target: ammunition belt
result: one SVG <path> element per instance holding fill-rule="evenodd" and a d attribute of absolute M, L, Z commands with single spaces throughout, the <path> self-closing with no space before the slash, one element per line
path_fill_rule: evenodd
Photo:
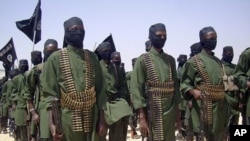
<path fill-rule="evenodd" d="M 153 63 L 149 53 L 145 53 L 143 57 L 144 57 L 144 61 L 146 68 L 147 78 L 148 76 L 147 85 L 148 97 L 151 97 L 150 99 L 148 103 L 149 105 L 150 103 L 152 104 L 147 106 L 151 108 L 150 109 L 151 114 L 148 116 L 154 123 L 152 127 L 154 131 L 154 134 L 153 139 L 156 140 L 164 140 L 163 125 L 163 120 L 162 103 L 161 98 L 164 97 L 171 98 L 173 97 L 174 87 L 174 83 L 172 80 L 172 73 L 171 66 L 169 62 L 170 61 L 165 61 L 168 59 L 166 54 L 164 54 L 164 61 L 168 62 L 169 68 L 169 82 L 160 82 L 160 80 L 156 73 L 154 64 Z"/>
<path fill-rule="evenodd" d="M 148 82 L 148 91 L 149 91 L 153 94 L 155 95 L 153 96 L 168 98 L 172 98 L 174 93 L 174 82 L 172 81 L 170 82 Z"/>
<path fill-rule="evenodd" d="M 203 91 L 207 94 L 206 97 L 207 98 L 213 100 L 217 100 L 224 99 L 225 95 L 224 88 L 222 85 L 201 85 L 197 87 L 199 88 L 198 89 Z"/>
<path fill-rule="evenodd" d="M 65 48 L 61 50 L 61 56 L 60 60 L 61 70 L 65 81 L 65 85 L 67 92 L 64 92 L 61 88 L 61 97 L 60 101 L 62 107 L 66 107 L 72 110 L 72 125 L 73 131 L 83 131 L 86 133 L 88 133 L 92 131 L 91 127 L 92 125 L 92 110 L 93 106 L 96 101 L 94 84 L 93 71 L 92 73 L 93 67 L 92 61 L 90 57 L 90 53 L 86 50 L 84 50 L 84 58 L 86 65 L 85 84 L 85 88 L 84 92 L 77 92 L 75 86 L 74 80 L 73 80 L 71 68 L 70 64 L 70 60 L 69 56 L 67 52 L 67 48 Z M 83 112 L 83 118 L 84 120 L 82 122 L 82 116 L 81 112 Z"/>
<path fill-rule="evenodd" d="M 202 66 L 200 58 L 196 55 L 194 57 L 194 64 L 198 71 L 203 81 L 204 79 L 205 83 L 197 87 L 200 90 L 206 93 L 205 97 L 206 98 L 202 100 L 203 104 L 205 105 L 203 111 L 204 115 L 202 120 L 203 120 L 205 124 L 212 124 L 213 119 L 212 118 L 212 101 L 215 100 L 223 99 L 225 95 L 224 90 L 224 86 L 222 85 L 211 85 L 211 83 L 209 79 L 208 75 L 205 70 Z M 221 72 L 223 72 L 222 67 L 221 68 Z"/>
<path fill-rule="evenodd" d="M 95 92 L 95 90 L 93 86 L 91 89 L 84 92 L 70 93 L 65 93 L 61 88 L 61 105 L 62 107 L 66 107 L 70 109 L 77 110 L 81 110 L 85 111 L 91 109 L 96 101 Z"/>

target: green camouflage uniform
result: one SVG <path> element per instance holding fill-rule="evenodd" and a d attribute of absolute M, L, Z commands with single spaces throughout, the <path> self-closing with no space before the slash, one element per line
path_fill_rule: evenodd
<path fill-rule="evenodd" d="M 21 141 L 27 141 L 28 136 L 27 131 L 27 121 L 29 118 L 27 112 L 27 104 L 25 98 L 24 100 L 24 95 L 25 91 L 24 90 L 25 88 L 26 76 L 28 72 L 25 73 L 23 73 L 19 74 L 12 79 L 13 83 L 13 87 L 11 95 L 12 95 L 12 101 L 17 104 L 16 105 L 15 113 L 14 115 L 15 123 L 18 129 L 18 133 L 20 133 L 20 135 Z"/>
<path fill-rule="evenodd" d="M 8 100 L 8 95 L 7 91 L 8 87 L 7 87 L 10 81 L 8 81 L 4 83 L 2 87 L 2 95 L 0 103 L 1 105 L 0 109 L 2 110 L 0 110 L 1 114 L 0 112 L 1 119 L 1 123 L 0 123 L 2 127 L 2 129 L 6 130 L 7 126 L 8 117 L 9 115 L 9 110 L 8 112 L 10 104 Z M 1 133 L 1 129 L 0 131 Z"/>
<path fill-rule="evenodd" d="M 238 108 L 239 102 L 237 101 L 239 101 L 238 97 L 239 95 L 239 91 L 228 91 L 226 97 L 227 100 L 229 105 L 230 111 L 230 115 L 239 115 L 239 111 L 237 110 Z M 223 61 L 222 62 L 223 64 L 225 69 L 225 73 L 228 77 L 229 76 L 233 75 L 235 67 L 237 66 L 234 64 Z"/>
<path fill-rule="evenodd" d="M 103 70 L 105 79 L 106 93 L 107 97 L 106 108 L 104 112 L 105 114 L 105 119 L 107 123 L 109 126 L 109 141 L 118 141 L 116 140 L 122 141 L 126 141 L 127 133 L 128 120 L 128 116 L 132 114 L 132 112 L 130 106 L 129 106 L 127 101 L 129 100 L 129 94 L 126 81 L 125 72 L 121 69 L 111 63 L 107 65 L 102 59 L 100 62 L 102 70 Z"/>
<path fill-rule="evenodd" d="M 43 95 L 48 108 L 52 106 L 51 100 L 54 96 L 61 100 L 62 92 L 67 93 L 65 81 L 65 77 L 62 72 L 62 66 L 60 62 L 61 54 L 62 50 L 53 53 L 48 59 L 44 65 L 44 67 L 41 80 L 42 86 Z M 92 60 L 92 67 L 93 75 L 89 77 L 94 80 L 94 89 L 96 93 L 96 102 L 92 111 L 92 119 L 90 133 L 92 136 L 91 140 L 98 138 L 96 130 L 96 125 L 98 118 L 98 110 L 104 109 L 104 104 L 106 101 L 104 82 L 103 76 L 99 62 L 95 54 L 89 51 L 90 56 L 90 60 Z M 84 50 L 81 48 L 76 48 L 69 45 L 66 48 L 70 63 L 69 65 L 70 70 L 67 70 L 72 72 L 73 82 L 76 92 L 83 92 L 88 90 L 85 90 L 86 80 L 86 63 Z M 61 107 L 61 117 L 63 132 L 63 141 L 86 141 L 87 133 L 83 131 L 73 131 L 73 114 L 74 114 L 73 110 L 67 107 Z M 83 123 L 86 118 L 82 115 L 85 113 L 81 112 L 80 118 Z M 82 127 L 84 126 L 78 125 Z"/>
<path fill-rule="evenodd" d="M 250 96 L 250 91 L 248 87 L 247 89 L 247 79 L 249 82 L 250 78 L 250 48 L 246 48 L 241 54 L 235 69 L 234 73 L 234 77 L 236 80 L 236 84 L 237 84 L 239 88 L 241 93 L 243 94 L 244 100 L 245 101 L 247 102 L 246 105 L 247 106 L 246 115 L 248 117 L 248 121 L 249 120 L 250 114 L 250 99 L 249 94 Z M 249 125 L 249 121 L 248 122 Z"/>
<path fill-rule="evenodd" d="M 33 103 L 35 104 L 35 110 L 39 115 L 40 120 L 39 121 L 39 135 L 41 139 L 46 139 L 46 141 L 48 141 L 52 140 L 52 137 L 49 128 L 49 119 L 48 121 L 49 114 L 48 114 L 46 105 L 44 97 L 42 95 L 42 89 L 40 80 L 42 75 L 41 75 L 43 67 L 44 64 L 42 63 L 37 65 L 32 68 L 27 76 L 26 83 L 25 92 L 25 96 L 24 96 L 26 100 L 30 100 L 33 99 Z M 31 133 L 36 133 L 37 131 L 37 129 L 33 122 L 32 121 L 31 128 Z"/>
<path fill-rule="evenodd" d="M 201 63 L 201 68 L 204 69 L 212 86 L 217 86 L 221 88 L 220 94 L 224 97 L 217 100 L 212 100 L 212 110 L 209 116 L 211 117 L 212 121 L 212 122 L 205 126 L 204 127 L 205 136 L 210 140 L 216 140 L 220 141 L 223 140 L 224 134 L 226 130 L 226 127 L 228 119 L 228 105 L 225 97 L 223 96 L 225 95 L 223 87 L 223 73 L 221 61 L 219 59 L 212 55 L 207 54 L 203 49 L 202 52 L 197 55 Z M 188 93 L 189 90 L 194 89 L 199 89 L 198 87 L 204 86 L 200 84 L 205 84 L 206 86 L 206 82 L 200 77 L 202 77 L 198 72 L 197 68 L 195 65 L 195 56 L 188 60 L 184 66 L 185 66 L 183 73 L 181 87 L 181 91 L 185 99 L 189 100 L 193 97 Z M 192 123 L 190 128 L 196 133 L 200 133 L 200 111 L 201 102 L 202 101 L 193 99 L 192 102 L 191 116 Z M 209 114 L 207 110 L 203 112 Z M 202 87 L 201 91 L 204 91 Z"/>
<path fill-rule="evenodd" d="M 147 53 L 151 56 L 150 57 L 152 60 L 156 74 L 160 82 L 156 83 L 168 82 L 170 81 L 170 77 L 172 77 L 172 81 L 174 82 L 174 91 L 171 98 L 163 97 L 161 99 L 161 106 L 163 106 L 156 109 L 162 109 L 162 113 L 158 113 L 162 118 L 162 122 L 163 140 L 165 141 L 169 141 L 175 140 L 175 132 L 176 110 L 180 99 L 178 81 L 177 76 L 175 59 L 171 56 L 166 54 L 163 52 L 160 53 L 155 50 L 155 48 L 151 48 L 151 50 Z M 135 109 L 144 108 L 150 105 L 147 105 L 147 98 L 148 96 L 146 91 L 145 90 L 146 85 L 150 80 L 149 81 L 150 76 L 147 75 L 146 68 L 144 60 L 144 55 L 146 54 L 144 54 L 137 58 L 132 74 L 131 81 L 131 93 L 132 93 L 131 97 L 133 105 Z M 153 135 L 153 139 L 155 136 L 155 132 L 153 128 L 150 129 Z M 152 121 L 152 126 L 157 123 L 154 121 Z M 171 71 L 171 75 L 173 76 L 170 76 L 170 69 Z M 155 116 L 153 115 L 155 119 L 156 117 Z M 145 113 L 146 115 L 149 113 Z"/>

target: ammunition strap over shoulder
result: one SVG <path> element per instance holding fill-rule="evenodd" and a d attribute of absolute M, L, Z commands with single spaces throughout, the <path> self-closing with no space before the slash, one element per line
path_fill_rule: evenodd
<path fill-rule="evenodd" d="M 203 120 L 203 122 L 209 125 L 210 125 L 213 123 L 213 119 L 212 115 L 213 111 L 212 106 L 212 101 L 215 100 L 219 100 L 224 99 L 225 95 L 224 90 L 224 86 L 222 85 L 212 85 L 210 81 L 207 73 L 202 65 L 200 58 L 196 55 L 194 57 L 194 64 L 198 71 L 203 81 L 204 79 L 205 83 L 198 86 L 197 87 L 197 88 L 206 94 L 205 97 L 202 101 L 203 105 L 202 103 L 201 109 L 203 113 L 203 119 L 199 119 L 202 120 Z"/>
<path fill-rule="evenodd" d="M 167 61 L 169 64 L 169 81 L 167 82 L 160 82 L 160 80 L 156 73 L 154 64 L 151 58 L 149 53 L 147 53 L 143 55 L 144 62 L 146 67 L 147 79 L 147 90 L 148 104 L 150 104 L 146 106 L 150 107 L 148 112 L 150 111 L 151 114 L 147 116 L 154 122 L 154 123 L 152 127 L 154 131 L 153 139 L 156 140 L 164 140 L 163 125 L 163 111 L 162 106 L 163 108 L 162 102 L 162 98 L 172 98 L 174 93 L 174 83 L 172 80 L 172 72 L 170 63 Z M 163 55 L 165 55 L 164 59 L 168 59 L 166 54 Z"/>
<path fill-rule="evenodd" d="M 211 98 L 213 100 L 223 99 L 225 96 L 224 89 L 224 85 L 212 85 L 210 81 L 207 73 L 203 67 L 202 66 L 201 61 L 198 57 L 196 54 L 194 57 L 194 64 L 198 71 L 198 72 L 200 75 L 203 81 L 204 79 L 205 83 L 198 86 L 197 88 L 202 91 L 206 93 L 207 98 Z M 222 73 L 223 71 L 221 67 Z"/>
<path fill-rule="evenodd" d="M 61 56 L 60 61 L 61 69 L 64 79 L 67 92 L 64 92 L 61 88 L 61 99 L 60 97 L 61 106 L 64 107 L 68 108 L 72 110 L 72 123 L 73 131 L 82 131 L 87 132 L 87 133 L 92 131 L 91 127 L 92 125 L 92 109 L 96 101 L 96 94 L 94 85 L 93 72 L 93 65 L 92 61 L 90 57 L 90 53 L 86 50 L 84 50 L 84 58 L 86 63 L 85 86 L 85 90 L 82 92 L 77 92 L 75 86 L 72 73 L 70 66 L 70 59 L 66 48 L 65 48 L 61 50 Z M 82 116 L 81 111 L 84 112 L 83 118 L 83 122 L 81 116 Z M 82 124 L 84 126 L 84 130 L 82 126 Z"/>

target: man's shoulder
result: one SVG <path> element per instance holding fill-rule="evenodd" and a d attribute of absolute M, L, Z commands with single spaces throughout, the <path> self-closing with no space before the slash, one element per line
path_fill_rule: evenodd
<path fill-rule="evenodd" d="M 89 54 L 91 55 L 89 56 L 93 57 L 91 58 L 97 60 L 99 63 L 97 55 L 96 56 L 96 52 L 95 54 L 94 52 L 87 49 L 84 49 L 84 53 L 85 52 Z"/>
<path fill-rule="evenodd" d="M 246 48 L 242 53 L 243 54 L 249 55 L 250 53 L 250 47 Z"/>

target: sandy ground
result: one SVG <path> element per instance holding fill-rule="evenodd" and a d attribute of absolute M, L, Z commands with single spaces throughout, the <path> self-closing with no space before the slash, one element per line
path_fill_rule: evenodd
<path fill-rule="evenodd" d="M 5 134 L 1 133 L 0 136 L 0 141 L 14 141 L 14 139 L 13 138 L 9 136 L 9 133 Z M 128 127 L 127 141 L 141 141 L 141 137 L 140 139 L 131 139 L 130 136 L 130 128 Z M 140 133 L 137 128 L 137 132 L 140 136 Z"/>
<path fill-rule="evenodd" d="M 13 138 L 9 136 L 9 133 L 5 134 L 1 133 L 0 136 L 0 141 L 14 141 L 14 139 Z M 131 139 L 130 136 L 130 128 L 128 125 L 128 128 L 127 141 L 141 141 L 142 139 L 141 138 L 137 139 Z M 140 135 L 139 129 L 137 128 L 137 133 Z M 240 116 L 239 123 L 240 125 L 241 123 L 241 118 Z M 136 126 L 138 127 L 140 126 Z"/>

